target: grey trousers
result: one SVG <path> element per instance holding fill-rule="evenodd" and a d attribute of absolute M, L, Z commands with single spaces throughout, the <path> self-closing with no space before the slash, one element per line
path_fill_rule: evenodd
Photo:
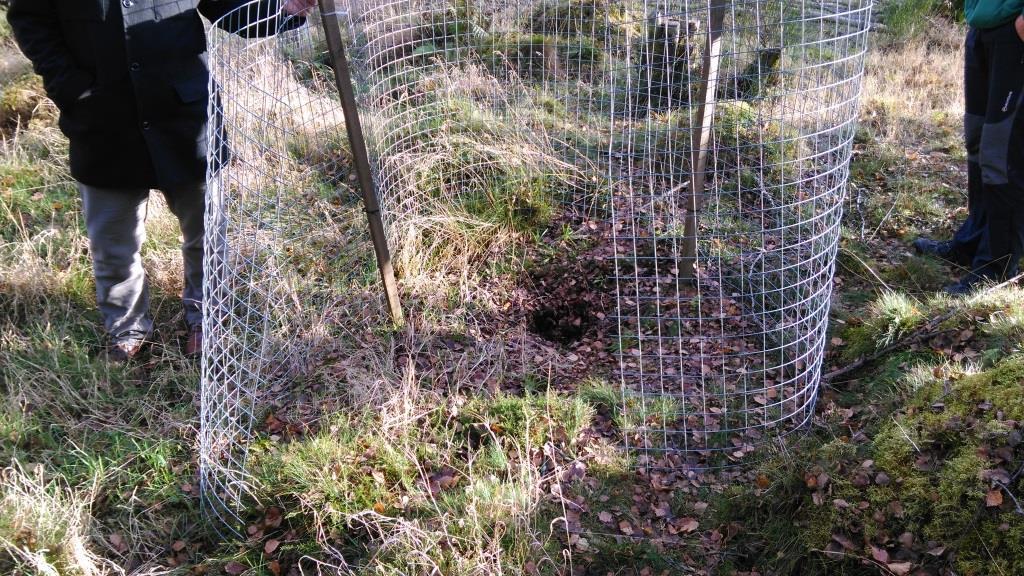
<path fill-rule="evenodd" d="M 141 257 L 141 248 L 146 239 L 145 222 L 150 191 L 146 189 L 105 189 L 79 184 L 87 233 L 89 239 L 96 285 L 97 302 L 103 318 L 106 330 L 114 342 L 147 337 L 152 332 L 153 324 L 149 309 L 150 301 L 148 285 Z M 190 327 L 199 327 L 202 321 L 203 246 L 205 201 L 205 182 L 164 191 L 170 211 L 177 217 L 183 238 L 184 285 L 183 298 L 185 322 Z"/>

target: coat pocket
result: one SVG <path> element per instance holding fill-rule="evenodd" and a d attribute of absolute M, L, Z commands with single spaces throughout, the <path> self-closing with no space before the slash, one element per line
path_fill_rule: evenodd
<path fill-rule="evenodd" d="M 193 104 L 207 101 L 209 93 L 209 78 L 205 75 L 201 75 L 174 83 L 174 88 L 180 100 L 184 104 Z"/>

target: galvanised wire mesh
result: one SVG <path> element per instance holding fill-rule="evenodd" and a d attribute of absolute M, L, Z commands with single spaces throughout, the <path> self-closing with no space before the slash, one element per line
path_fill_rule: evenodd
<path fill-rule="evenodd" d="M 432 225 L 431 217 L 449 209 L 523 221 L 551 215 L 598 222 L 615 297 L 621 433 L 643 467 L 710 466 L 742 462 L 758 445 L 799 429 L 812 415 L 819 384 L 834 267 L 872 5 L 871 0 L 661 0 L 356 0 L 337 4 L 355 76 L 355 86 L 390 246 L 403 275 L 415 274 L 419 254 L 445 246 L 448 229 Z M 356 329 L 368 314 L 381 314 L 370 247 L 357 222 L 331 216 L 358 208 L 353 195 L 331 205 L 347 169 L 323 150 L 343 149 L 344 134 L 317 15 L 307 25 L 269 39 L 246 41 L 214 32 L 209 55 L 223 95 L 212 111 L 224 120 L 235 158 L 212 181 L 208 218 L 207 339 L 203 371 L 202 474 L 209 507 L 227 517 L 246 487 L 245 454 L 262 406 L 278 385 L 306 376 L 308 351 L 331 340 L 330 330 Z"/>
<path fill-rule="evenodd" d="M 224 138 L 232 156 L 209 176 L 207 201 L 200 443 L 200 473 L 203 501 L 209 514 L 230 528 L 241 525 L 237 513 L 252 484 L 247 473 L 247 456 L 258 429 L 278 434 L 289 433 L 266 419 L 272 408 L 298 397 L 318 394 L 320 358 L 337 357 L 365 318 L 383 314 L 374 259 L 358 194 L 353 189 L 342 113 L 331 71 L 324 63 L 323 27 L 268 13 L 255 1 L 230 14 L 210 30 L 209 55 L 212 77 L 210 151 L 221 151 Z M 262 32 L 253 40 L 223 31 L 240 29 Z"/>

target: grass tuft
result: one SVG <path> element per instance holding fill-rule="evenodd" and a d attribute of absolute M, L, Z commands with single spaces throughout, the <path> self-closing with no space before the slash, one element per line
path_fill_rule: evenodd
<path fill-rule="evenodd" d="M 0 544 L 8 554 L 7 558 L 0 557 L 0 568 L 6 573 L 29 573 L 43 575 L 92 576 L 120 572 L 115 565 L 90 552 L 91 522 L 90 507 L 98 492 L 100 478 L 94 478 L 84 489 L 76 490 L 67 485 L 58 478 L 47 480 L 42 466 L 36 466 L 32 472 L 27 472 L 16 464 L 2 472 L 4 492 L 0 505 Z"/>

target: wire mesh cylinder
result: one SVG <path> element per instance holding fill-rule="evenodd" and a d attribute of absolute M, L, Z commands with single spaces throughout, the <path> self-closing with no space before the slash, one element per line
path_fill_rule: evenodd
<path fill-rule="evenodd" d="M 760 443 L 799 428 L 813 413 L 823 355 L 833 272 L 872 8 L 871 1 L 690 0 L 647 2 L 601 0 L 485 1 L 373 0 L 352 4 L 350 17 L 365 111 L 371 119 L 381 198 L 399 255 L 408 236 L 399 219 L 430 204 L 469 205 L 503 202 L 529 210 L 555 197 L 565 212 L 602 219 L 611 249 L 625 436 L 631 447 L 650 453 L 646 461 L 672 465 L 681 458 L 718 453 L 725 463 L 740 460 Z M 494 183 L 512 180 L 525 190 L 511 198 Z"/>
<path fill-rule="evenodd" d="M 354 181 L 342 113 L 325 46 L 323 30 L 312 17 L 307 24 L 293 18 L 261 13 L 262 2 L 253 2 L 229 14 L 210 30 L 209 53 L 212 76 L 209 138 L 213 170 L 208 181 L 204 303 L 204 343 L 201 392 L 200 472 L 203 501 L 209 514 L 229 528 L 240 527 L 239 503 L 251 500 L 247 459 L 258 430 L 270 435 L 289 433 L 273 410 L 300 396 L 313 405 L 326 389 L 320 369 L 324 360 L 339 356 L 341 343 L 354 339 L 350 333 L 384 311 L 377 283 L 377 270 L 366 229 L 366 219 Z M 227 148 L 231 156 L 225 162 L 213 156 Z M 311 417 L 296 414 L 296 422 Z"/>
<path fill-rule="evenodd" d="M 416 249 L 445 240 L 424 230 L 422 216 L 455 207 L 521 222 L 552 211 L 600 222 L 614 292 L 622 436 L 648 466 L 741 462 L 759 444 L 797 429 L 811 417 L 818 391 L 835 260 L 871 12 L 871 0 L 684 0 L 653 2 L 625 0 L 362 0 L 339 4 L 389 244 L 404 273 L 414 273 Z M 331 340 L 331 331 L 357 325 L 337 318 L 383 312 L 373 292 L 375 268 L 366 234 L 342 216 L 357 207 L 354 194 L 337 196 L 349 177 L 345 159 L 323 152 L 343 148 L 344 133 L 317 15 L 304 27 L 254 42 L 213 31 L 209 60 L 222 93 L 212 112 L 224 125 L 234 158 L 212 178 L 208 214 L 206 320 L 208 346 L 203 364 L 202 475 L 210 507 L 227 518 L 246 487 L 245 454 L 263 403 L 278 383 L 308 377 L 308 351 Z"/>

